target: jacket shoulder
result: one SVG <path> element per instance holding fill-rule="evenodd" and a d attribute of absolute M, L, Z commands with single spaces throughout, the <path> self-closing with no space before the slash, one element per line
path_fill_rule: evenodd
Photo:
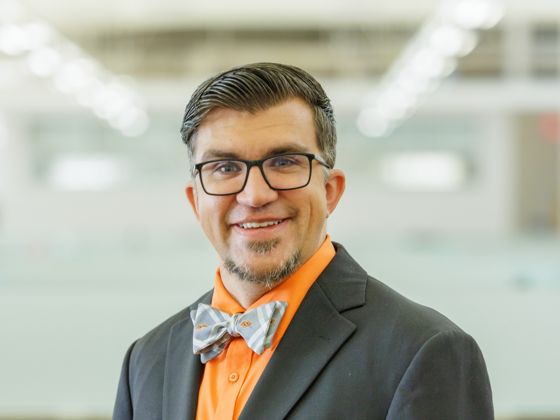
<path fill-rule="evenodd" d="M 436 310 L 418 303 L 404 296 L 384 283 L 369 275 L 349 254 L 341 244 L 335 244 L 337 254 L 325 271 L 325 276 L 321 280 L 320 285 L 337 309 L 345 316 L 355 317 L 351 315 L 355 312 L 358 318 L 363 318 L 369 323 L 377 322 L 386 330 L 418 333 L 424 331 L 428 336 L 445 331 L 462 331 L 456 324 Z"/>
<path fill-rule="evenodd" d="M 433 335 L 439 332 L 453 331 L 458 332 L 462 332 L 461 328 L 444 315 L 434 309 L 411 300 L 375 278 L 368 276 L 365 297 L 366 302 L 365 304 L 366 310 L 378 314 L 388 326 L 399 326 L 404 329 L 418 332 L 423 331 L 429 336 Z"/>
<path fill-rule="evenodd" d="M 395 348 L 414 354 L 426 341 L 440 333 L 452 332 L 461 335 L 467 335 L 464 331 L 448 318 L 436 310 L 413 301 L 367 273 L 348 253 L 340 244 L 335 244 L 337 252 L 335 257 L 329 265 L 317 283 L 340 314 L 357 326 L 356 334 L 374 337 L 378 345 L 378 349 L 385 348 L 389 352 Z"/>
<path fill-rule="evenodd" d="M 406 400 L 411 394 L 405 391 L 417 392 L 421 388 L 426 394 L 426 401 L 432 401 L 436 398 L 462 386 L 466 387 L 462 397 L 470 395 L 469 391 L 478 390 L 471 395 L 484 402 L 484 413 L 491 410 L 491 393 L 486 368 L 481 352 L 473 338 L 440 312 L 411 300 L 380 281 L 372 277 L 352 259 L 343 247 L 336 244 L 337 254 L 317 283 L 321 290 L 341 316 L 354 325 L 354 332 L 340 353 L 340 364 L 338 373 L 346 369 L 356 375 L 365 372 L 359 379 L 367 392 L 376 392 L 379 401 L 387 409 L 397 393 L 404 402 L 393 406 L 393 410 L 397 415 L 389 418 L 417 418 L 413 415 L 403 417 L 396 408 L 406 407 Z M 453 384 L 445 393 L 439 385 L 445 380 Z M 452 414 L 444 417 L 420 416 L 424 418 L 460 418 Z M 491 418 L 485 414 L 466 418 Z M 462 369 L 471 373 L 466 376 L 461 376 Z"/>

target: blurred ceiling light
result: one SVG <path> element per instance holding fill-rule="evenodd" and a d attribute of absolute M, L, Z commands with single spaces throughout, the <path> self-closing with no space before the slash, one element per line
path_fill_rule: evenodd
<path fill-rule="evenodd" d="M 410 71 L 421 78 L 430 79 L 440 77 L 445 71 L 447 67 L 446 63 L 446 59 L 436 52 L 430 49 L 424 49 L 419 51 L 416 55 L 411 58 L 410 67 L 411 65 Z"/>
<path fill-rule="evenodd" d="M 473 50 L 476 45 L 477 41 L 476 35 L 472 31 L 449 25 L 443 25 L 434 29 L 430 36 L 429 41 L 438 52 L 447 57 L 451 57 L 456 56 L 460 57 L 468 54 Z"/>
<path fill-rule="evenodd" d="M 141 115 L 135 120 L 133 124 L 124 129 L 123 130 L 123 134 L 128 137 L 136 137 L 144 133 L 147 129 L 149 125 L 149 120 L 146 115 Z"/>
<path fill-rule="evenodd" d="M 401 90 L 395 89 L 395 90 L 386 92 L 381 98 L 382 104 L 379 108 L 382 114 L 387 114 L 387 112 L 382 110 L 391 110 L 392 115 L 394 110 L 397 113 L 403 113 L 407 111 L 414 103 L 414 97 L 407 93 Z M 388 119 L 391 116 L 387 115 Z"/>
<path fill-rule="evenodd" d="M 388 120 L 377 113 L 377 109 L 373 108 L 369 108 L 361 111 L 358 117 L 357 122 L 358 127 L 361 132 L 368 136 L 373 137 L 381 137 L 387 134 L 390 130 L 390 124 Z"/>
<path fill-rule="evenodd" d="M 457 66 L 457 59 L 468 54 L 476 47 L 478 36 L 474 30 L 488 28 L 496 24 L 503 16 L 503 8 L 500 0 L 443 0 L 433 15 L 423 25 L 388 71 L 382 78 L 377 91 L 366 94 L 362 112 L 358 115 L 357 125 L 361 132 L 368 137 L 380 137 L 389 134 L 389 127 L 394 128 L 401 121 L 411 116 L 426 96 L 435 91 L 443 79 L 451 75 Z M 395 97 L 401 98 L 395 102 Z"/>
<path fill-rule="evenodd" d="M 27 62 L 28 66 L 32 73 L 40 77 L 48 77 L 53 75 L 61 63 L 61 56 L 57 51 L 50 47 L 44 47 L 33 51 L 28 55 Z"/>
<path fill-rule="evenodd" d="M 146 129 L 149 121 L 147 114 L 143 110 L 135 108 L 131 108 L 126 110 L 117 117 L 112 119 L 109 121 L 112 126 L 121 130 L 124 132 L 131 133 L 137 132 L 139 129 L 142 133 Z"/>
<path fill-rule="evenodd" d="M 386 92 L 397 91 L 407 92 L 414 101 L 415 97 L 422 94 L 428 90 L 431 81 L 430 78 L 420 77 L 418 76 L 422 76 L 415 72 L 410 68 L 406 69 L 408 70 L 402 72 L 391 85 L 391 89 L 385 89 Z"/>
<path fill-rule="evenodd" d="M 96 115 L 109 121 L 120 116 L 124 116 L 128 109 L 139 107 L 134 105 L 137 101 L 134 92 L 121 83 L 114 81 L 113 82 L 100 89 L 94 93 L 93 98 L 92 107 Z"/>
<path fill-rule="evenodd" d="M 108 190 L 116 186 L 123 180 L 125 171 L 121 162 L 109 156 L 73 155 L 69 155 L 58 158 L 54 161 L 48 172 L 48 182 L 56 189 L 70 191 L 99 191 Z"/>
<path fill-rule="evenodd" d="M 25 30 L 19 25 L 12 24 L 8 24 L 0 27 L 0 51 L 8 55 L 15 56 L 24 53 L 27 49 L 28 45 Z"/>
<path fill-rule="evenodd" d="M 110 122 L 113 118 L 117 118 L 121 115 L 126 112 L 126 109 L 129 105 L 129 103 L 124 96 L 120 95 L 116 92 L 111 92 L 112 100 L 107 100 L 99 110 L 99 115 L 106 119 Z"/>
<path fill-rule="evenodd" d="M 25 35 L 26 49 L 31 50 L 39 48 L 47 44 L 53 40 L 56 36 L 54 29 L 49 25 L 43 22 L 37 21 L 30 21 L 25 23 L 21 26 L 23 31 Z"/>
<path fill-rule="evenodd" d="M 448 152 L 409 152 L 385 156 L 379 161 L 378 170 L 381 181 L 389 186 L 408 191 L 441 192 L 458 190 L 465 184 L 467 176 L 465 161 L 460 155 Z"/>
<path fill-rule="evenodd" d="M 127 136 L 143 134 L 149 124 L 149 118 L 138 96 L 128 84 L 106 71 L 91 57 L 82 51 L 80 47 L 62 36 L 50 25 L 45 22 L 25 16 L 24 10 L 20 3 L 14 0 L 0 0 L 0 53 L 16 56 L 22 55 L 31 73 L 37 77 L 51 78 L 56 89 L 62 93 L 74 96 L 78 104 L 92 109 L 98 117 L 107 121 L 133 121 L 129 123 L 109 124 L 113 127 L 117 127 Z M 131 109 L 137 110 L 139 116 L 132 119 L 126 112 Z"/>
<path fill-rule="evenodd" d="M 35 21 L 30 21 L 23 23 L 7 23 L 0 26 L 0 51 L 13 56 L 22 54 L 41 47 L 47 43 L 54 35 L 54 31 L 47 25 L 41 22 Z"/>
<path fill-rule="evenodd" d="M 85 86 L 77 92 L 75 96 L 78 103 L 83 106 L 94 109 L 97 99 L 96 100 L 98 93 L 106 88 L 99 80 L 95 80 L 89 85 Z"/>
<path fill-rule="evenodd" d="M 55 87 L 64 93 L 76 93 L 85 86 L 91 84 L 95 81 L 96 65 L 89 59 L 83 58 L 79 58 L 75 60 L 67 62 L 58 68 L 54 81 Z"/>
<path fill-rule="evenodd" d="M 476 29 L 488 29 L 494 26 L 500 21 L 504 14 L 504 8 L 502 3 L 498 1 L 486 0 L 461 0 L 447 6 L 450 10 L 450 17 L 459 25 L 465 28 Z"/>

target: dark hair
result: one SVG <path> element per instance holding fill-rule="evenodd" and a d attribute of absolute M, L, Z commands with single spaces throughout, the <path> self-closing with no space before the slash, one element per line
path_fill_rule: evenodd
<path fill-rule="evenodd" d="M 336 132 L 334 115 L 330 101 L 320 84 L 308 73 L 294 66 L 272 63 L 255 63 L 234 68 L 210 78 L 204 82 L 196 89 L 186 107 L 180 131 L 182 139 L 188 148 L 189 158 L 192 165 L 194 150 L 193 140 L 202 121 L 209 112 L 216 108 L 226 108 L 241 111 L 257 112 L 265 110 L 284 101 L 295 97 L 303 99 L 313 109 L 315 130 L 319 148 L 327 164 L 333 168 L 336 155 Z"/>

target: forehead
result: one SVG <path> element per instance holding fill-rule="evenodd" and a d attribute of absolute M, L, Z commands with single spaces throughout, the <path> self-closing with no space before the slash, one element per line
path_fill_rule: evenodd
<path fill-rule="evenodd" d="M 298 98 L 293 98 L 264 110 L 253 113 L 224 108 L 218 108 L 211 111 L 204 119 L 198 129 L 195 138 L 194 149 L 195 159 L 199 161 L 216 157 L 232 155 L 245 158 L 257 158 L 278 150 L 287 151 L 318 151 L 315 130 L 313 111 L 307 103 Z"/>

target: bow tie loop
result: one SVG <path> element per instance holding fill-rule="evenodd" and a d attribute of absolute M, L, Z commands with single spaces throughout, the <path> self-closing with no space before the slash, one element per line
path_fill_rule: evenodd
<path fill-rule="evenodd" d="M 193 350 L 195 354 L 200 354 L 202 363 L 206 363 L 219 355 L 226 347 L 232 338 L 241 336 L 252 350 L 259 355 L 272 344 L 272 339 L 284 314 L 288 303 L 281 301 L 274 301 L 259 306 L 244 313 L 228 314 L 200 302 L 197 309 L 191 311 L 191 318 L 194 324 L 193 339 Z"/>

